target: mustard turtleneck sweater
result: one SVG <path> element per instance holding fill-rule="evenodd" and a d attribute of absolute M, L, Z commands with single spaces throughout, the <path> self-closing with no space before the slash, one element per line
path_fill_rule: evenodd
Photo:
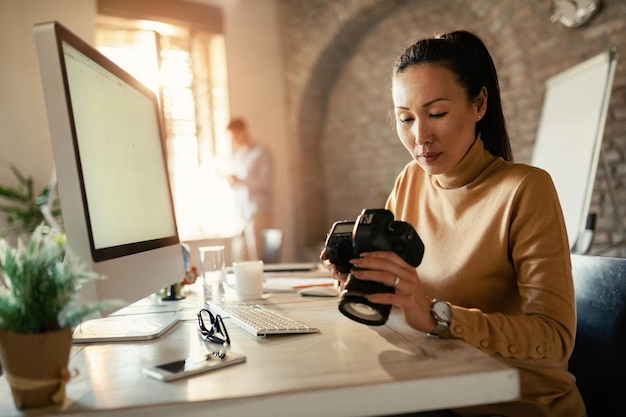
<path fill-rule="evenodd" d="M 398 177 L 386 206 L 397 218 L 413 225 L 425 244 L 425 254 L 417 273 L 428 295 L 433 298 L 449 301 L 452 306 L 452 318 L 449 335 L 493 355 L 519 370 L 521 381 L 521 400 L 516 402 L 455 411 L 467 416 L 495 414 L 511 417 L 583 417 L 585 408 L 573 376 L 567 371 L 575 337 L 575 304 L 569 247 L 560 204 L 552 180 L 546 172 L 534 167 L 508 162 L 485 151 L 482 140 L 478 138 L 460 163 L 448 173 L 429 176 L 415 161 L 409 162 Z"/>

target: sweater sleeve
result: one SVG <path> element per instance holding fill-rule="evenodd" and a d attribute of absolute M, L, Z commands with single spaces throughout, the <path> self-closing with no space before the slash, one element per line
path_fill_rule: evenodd
<path fill-rule="evenodd" d="M 509 255 L 517 276 L 517 283 L 521 298 L 521 315 L 507 315 L 500 313 L 484 313 L 477 309 L 454 306 L 449 336 L 461 339 L 481 350 L 515 360 L 539 360 L 546 366 L 564 367 L 572 351 L 575 337 L 575 306 L 569 247 L 559 200 L 551 179 L 547 173 L 537 169 L 525 177 L 513 195 L 510 208 L 508 249 Z"/>

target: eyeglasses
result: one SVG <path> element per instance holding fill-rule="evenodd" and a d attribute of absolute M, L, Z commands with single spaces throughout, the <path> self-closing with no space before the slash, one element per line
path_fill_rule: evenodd
<path fill-rule="evenodd" d="M 231 342 L 225 325 L 222 318 L 219 314 L 214 316 L 208 309 L 202 309 L 197 313 L 198 321 L 198 331 L 201 337 L 205 341 L 207 341 L 220 344 L 227 347 Z M 206 322 L 210 322 L 210 327 L 208 330 L 205 324 Z"/>

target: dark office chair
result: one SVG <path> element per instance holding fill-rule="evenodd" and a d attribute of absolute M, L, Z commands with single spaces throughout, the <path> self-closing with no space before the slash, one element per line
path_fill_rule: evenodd
<path fill-rule="evenodd" d="M 262 231 L 262 254 L 261 258 L 265 264 L 271 264 L 280 263 L 281 259 L 282 245 L 283 238 L 283 234 L 282 230 L 278 229 L 266 229 Z"/>
<path fill-rule="evenodd" d="M 577 333 L 574 350 L 569 365 L 569 370 L 577 379 L 577 384 L 587 407 L 588 417 L 621 417 L 626 415 L 626 259 L 578 255 L 572 255 L 573 276 L 576 295 L 577 319 Z"/>

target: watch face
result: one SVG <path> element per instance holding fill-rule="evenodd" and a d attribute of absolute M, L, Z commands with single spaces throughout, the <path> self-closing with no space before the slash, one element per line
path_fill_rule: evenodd
<path fill-rule="evenodd" d="M 441 320 L 445 321 L 449 323 L 451 318 L 451 313 L 449 305 L 446 302 L 442 301 L 438 301 L 434 303 L 432 308 L 435 315 Z"/>
<path fill-rule="evenodd" d="M 599 11 L 601 4 L 601 0 L 552 0 L 552 13 L 551 20 L 554 22 L 560 22 L 564 27 L 572 28 L 580 26 L 587 22 Z"/>

